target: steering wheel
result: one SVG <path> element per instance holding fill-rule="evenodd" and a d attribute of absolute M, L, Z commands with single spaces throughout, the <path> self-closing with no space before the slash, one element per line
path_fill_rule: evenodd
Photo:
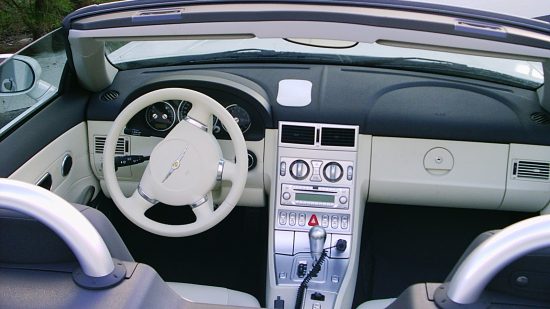
<path fill-rule="evenodd" d="M 180 88 L 163 88 L 143 95 L 131 102 L 116 118 L 107 137 L 104 150 L 103 171 L 107 188 L 115 204 L 128 219 L 143 229 L 155 234 L 172 237 L 188 236 L 200 233 L 212 227 L 223 220 L 236 205 L 244 189 L 248 172 L 247 163 L 247 149 L 243 135 L 239 127 L 227 110 L 215 100 L 204 94 L 193 90 Z M 192 102 L 193 105 L 186 118 L 178 123 L 170 132 L 152 151 L 149 162 L 141 179 L 138 187 L 130 197 L 126 197 L 121 191 L 116 177 L 114 164 L 115 146 L 121 132 L 131 118 L 141 110 L 157 102 L 168 100 L 180 100 Z M 196 221 L 188 224 L 174 225 L 160 223 L 145 216 L 145 212 L 159 202 L 173 206 L 190 205 L 196 217 Z M 235 163 L 224 159 L 219 145 L 212 133 L 212 116 L 216 116 L 224 125 L 230 137 L 236 157 Z M 214 206 L 211 192 L 217 181 L 227 180 L 231 182 L 231 188 L 226 198 L 216 210 Z"/>

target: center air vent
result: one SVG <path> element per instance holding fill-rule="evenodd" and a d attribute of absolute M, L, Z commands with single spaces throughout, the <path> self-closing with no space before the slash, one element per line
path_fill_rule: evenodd
<path fill-rule="evenodd" d="M 355 145 L 355 129 L 349 128 L 341 128 L 323 127 L 321 133 L 321 145 L 328 146 L 333 146 L 354 147 Z"/>
<path fill-rule="evenodd" d="M 284 143 L 300 144 L 307 145 L 315 145 L 315 127 L 309 126 L 284 125 L 282 124 L 281 142 Z"/>
<path fill-rule="evenodd" d="M 123 155 L 128 152 L 129 145 L 128 141 L 124 138 L 120 137 L 117 141 L 117 143 L 115 151 L 115 155 Z M 101 154 L 103 153 L 106 139 L 106 136 L 95 136 L 94 141 L 94 147 L 95 153 Z"/>
<path fill-rule="evenodd" d="M 513 164 L 513 178 L 520 179 L 535 180 L 539 180 L 548 181 L 550 176 L 550 162 L 531 161 L 517 160 Z"/>

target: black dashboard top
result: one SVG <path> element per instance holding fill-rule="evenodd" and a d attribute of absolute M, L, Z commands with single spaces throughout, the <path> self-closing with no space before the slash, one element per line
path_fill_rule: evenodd
<path fill-rule="evenodd" d="M 536 91 L 488 82 L 435 74 L 385 69 L 324 65 L 264 64 L 235 64 L 231 65 L 200 65 L 164 68 L 154 68 L 120 71 L 111 87 L 92 96 L 87 113 L 88 120 L 114 120 L 123 107 L 141 94 L 163 87 L 184 87 L 202 92 L 212 97 L 225 106 L 236 104 L 243 108 L 250 115 L 252 126 L 244 135 L 247 140 L 258 140 L 263 138 L 266 128 L 276 128 L 279 121 L 293 121 L 359 125 L 361 134 L 385 136 L 507 143 L 516 143 L 550 145 L 550 118 L 541 107 Z M 297 79 L 311 81 L 311 104 L 301 107 L 283 106 L 277 103 L 278 82 L 285 79 Z M 115 90 L 119 96 L 108 102 L 102 99 L 107 92 Z M 217 138 L 228 138 L 222 135 Z"/>

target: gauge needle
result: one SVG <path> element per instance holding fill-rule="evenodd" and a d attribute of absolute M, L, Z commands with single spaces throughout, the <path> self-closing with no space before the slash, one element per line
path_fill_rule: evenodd
<path fill-rule="evenodd" d="M 173 162 L 170 169 L 162 182 L 163 184 L 172 174 L 172 173 L 180 167 L 181 160 L 183 159 L 188 149 L 188 146 L 186 146 L 186 147 L 181 154 L 178 159 Z"/>

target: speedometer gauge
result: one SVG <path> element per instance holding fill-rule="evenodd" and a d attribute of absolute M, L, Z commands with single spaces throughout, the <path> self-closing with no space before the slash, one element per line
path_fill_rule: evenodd
<path fill-rule="evenodd" d="M 182 101 L 179 103 L 178 110 L 178 120 L 181 121 L 185 118 L 192 107 L 192 103 L 188 101 Z"/>
<path fill-rule="evenodd" d="M 163 101 L 155 103 L 147 108 L 145 115 L 146 121 L 149 126 L 154 130 L 159 131 L 165 131 L 173 127 L 176 121 L 176 112 L 173 106 L 167 102 Z"/>
<path fill-rule="evenodd" d="M 244 133 L 249 130 L 249 129 L 251 125 L 251 120 L 250 116 L 247 111 L 243 108 L 235 104 L 226 107 L 226 109 L 232 116 L 237 123 L 243 133 Z M 222 125 L 223 129 L 227 131 L 223 124 Z"/>

